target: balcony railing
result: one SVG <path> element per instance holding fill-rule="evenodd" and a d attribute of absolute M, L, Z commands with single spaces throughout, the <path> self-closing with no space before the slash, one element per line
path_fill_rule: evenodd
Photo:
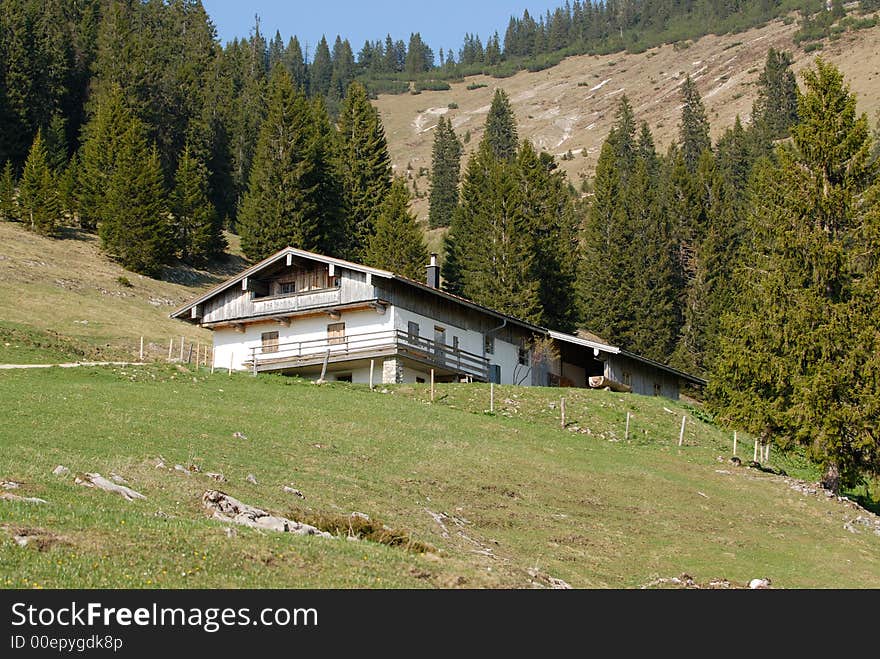
<path fill-rule="evenodd" d="M 484 357 L 421 337 L 414 336 L 403 330 L 388 331 L 356 334 L 303 341 L 283 341 L 276 344 L 268 344 L 251 349 L 250 367 L 256 372 L 276 365 L 280 367 L 314 363 L 326 358 L 336 361 L 341 357 L 350 359 L 367 358 L 373 354 L 399 354 L 453 372 L 467 374 L 484 380 L 488 379 L 489 360 Z"/>

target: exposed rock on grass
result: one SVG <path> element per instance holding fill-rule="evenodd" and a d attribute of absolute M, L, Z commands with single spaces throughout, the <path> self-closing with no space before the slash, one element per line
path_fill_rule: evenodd
<path fill-rule="evenodd" d="M 232 522 L 254 528 L 305 535 L 314 535 L 331 538 L 331 534 L 322 531 L 316 527 L 273 515 L 261 509 L 250 506 L 222 492 L 210 489 L 203 494 L 203 505 L 212 512 L 215 519 Z"/>
<path fill-rule="evenodd" d="M 0 500 L 15 501 L 27 503 L 38 504 L 47 504 L 48 502 L 43 499 L 35 497 L 24 497 L 12 494 L 8 492 L 0 493 Z"/>
<path fill-rule="evenodd" d="M 136 499 L 147 499 L 144 495 L 126 486 L 114 483 L 97 473 L 77 474 L 74 482 L 85 487 L 96 488 L 120 495 L 130 502 Z"/>

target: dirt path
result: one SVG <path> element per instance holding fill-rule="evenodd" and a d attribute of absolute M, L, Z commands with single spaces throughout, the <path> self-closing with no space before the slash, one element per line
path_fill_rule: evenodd
<path fill-rule="evenodd" d="M 86 366 L 143 366 L 147 364 L 140 362 L 73 362 L 71 363 L 47 364 L 0 364 L 0 370 L 28 369 L 47 368 L 59 367 L 62 368 L 72 368 Z"/>

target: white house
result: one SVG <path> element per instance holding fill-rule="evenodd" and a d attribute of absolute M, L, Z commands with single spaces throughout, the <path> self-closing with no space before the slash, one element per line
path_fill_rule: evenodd
<path fill-rule="evenodd" d="M 214 336 L 214 366 L 239 370 L 282 373 L 361 383 L 411 383 L 427 381 L 433 369 L 435 381 L 492 381 L 500 384 L 590 386 L 590 377 L 605 376 L 594 381 L 594 386 L 615 386 L 638 393 L 677 398 L 681 381 L 702 385 L 705 381 L 607 344 L 553 331 L 512 317 L 441 290 L 435 255 L 427 269 L 427 284 L 385 271 L 288 247 L 212 289 L 170 315 L 175 318 L 213 330 Z"/>

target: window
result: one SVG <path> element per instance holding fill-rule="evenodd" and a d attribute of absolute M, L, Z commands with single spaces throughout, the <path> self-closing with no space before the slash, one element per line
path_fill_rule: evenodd
<path fill-rule="evenodd" d="M 329 345 L 335 345 L 344 344 L 345 340 L 345 325 L 344 321 L 339 323 L 332 323 L 327 326 L 328 342 Z"/>
<path fill-rule="evenodd" d="M 424 384 L 425 382 L 425 378 L 416 376 L 416 383 L 419 384 Z"/>
<path fill-rule="evenodd" d="M 656 396 L 662 396 L 662 388 L 661 384 L 657 383 L 654 383 L 653 388 L 653 395 Z"/>
<path fill-rule="evenodd" d="M 296 292 L 296 286 L 295 282 L 281 282 L 279 288 L 279 294 L 283 295 L 292 294 Z"/>
<path fill-rule="evenodd" d="M 274 331 L 272 332 L 265 332 L 261 334 L 261 342 L 262 354 L 278 352 L 279 331 Z"/>
<path fill-rule="evenodd" d="M 336 381 L 339 382 L 346 382 L 351 383 L 352 381 L 352 376 L 351 372 L 346 374 L 340 374 L 336 376 Z"/>
<path fill-rule="evenodd" d="M 527 366 L 529 365 L 529 351 L 528 347 L 524 346 L 520 346 L 518 352 L 518 362 L 520 365 Z"/>
<path fill-rule="evenodd" d="M 416 342 L 418 339 L 420 330 L 418 322 L 409 321 L 407 327 L 407 337 L 410 342 Z"/>
<path fill-rule="evenodd" d="M 623 384 L 627 386 L 631 386 L 631 375 L 629 372 L 624 371 L 622 374 Z"/>
<path fill-rule="evenodd" d="M 495 340 L 493 336 L 486 335 L 484 338 L 484 350 L 485 354 L 494 354 L 495 348 Z"/>
<path fill-rule="evenodd" d="M 459 338 L 458 336 L 453 336 L 453 342 L 452 347 L 454 352 L 459 352 L 460 349 Z"/>

